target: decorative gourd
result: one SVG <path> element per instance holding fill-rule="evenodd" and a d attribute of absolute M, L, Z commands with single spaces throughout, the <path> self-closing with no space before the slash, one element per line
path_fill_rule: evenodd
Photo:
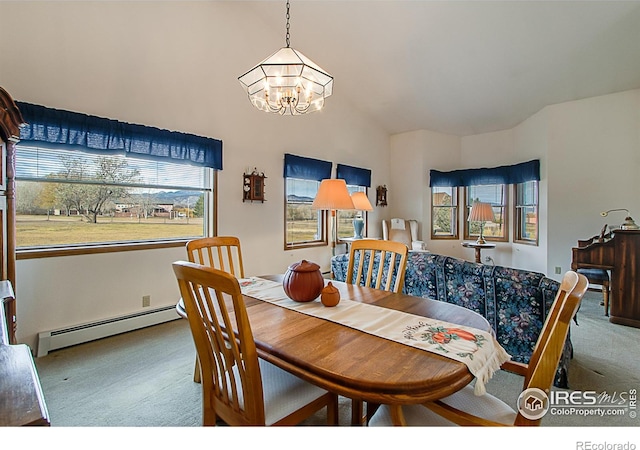
<path fill-rule="evenodd" d="M 284 276 L 283 283 L 284 290 L 288 297 L 295 301 L 302 302 L 309 302 L 314 300 L 320 295 L 324 285 L 324 280 L 320 271 L 320 267 L 318 264 L 304 260 L 289 266 L 287 271 Z"/>
<path fill-rule="evenodd" d="M 340 293 L 338 289 L 334 286 L 333 286 L 331 282 L 328 282 L 327 286 L 324 287 L 321 292 L 321 301 L 323 305 L 327 307 L 331 307 L 335 306 L 339 303 L 340 299 Z"/>

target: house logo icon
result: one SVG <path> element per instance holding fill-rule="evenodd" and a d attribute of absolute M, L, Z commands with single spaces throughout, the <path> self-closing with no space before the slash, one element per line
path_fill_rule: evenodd
<path fill-rule="evenodd" d="M 524 417 L 531 420 L 536 420 L 541 418 L 545 415 L 549 408 L 549 398 L 545 392 L 537 388 L 528 388 L 519 395 L 517 404 L 519 413 Z"/>

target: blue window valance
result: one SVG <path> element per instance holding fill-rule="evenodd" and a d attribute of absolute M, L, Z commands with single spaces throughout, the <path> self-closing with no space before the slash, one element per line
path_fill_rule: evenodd
<path fill-rule="evenodd" d="M 436 170 L 430 170 L 430 187 L 446 187 L 469 186 L 483 185 L 514 184 L 530 181 L 540 181 L 540 160 L 533 160 L 513 165 L 490 168 L 466 169 L 443 172 Z"/>
<path fill-rule="evenodd" d="M 94 151 L 111 154 L 116 153 L 154 159 L 169 159 L 175 162 L 186 162 L 219 170 L 222 170 L 222 141 L 185 133 L 172 131 L 68 111 L 55 109 L 23 102 L 16 102 L 27 125 L 21 128 L 20 138 L 23 143 L 34 145 L 63 145 L 67 148 L 77 146 Z"/>
<path fill-rule="evenodd" d="M 337 164 L 336 177 L 337 178 L 345 180 L 346 184 L 359 186 L 370 187 L 371 185 L 371 170 L 339 164 Z"/>
<path fill-rule="evenodd" d="M 284 163 L 284 177 L 319 181 L 323 179 L 331 178 L 332 162 L 331 162 L 310 158 L 289 154 L 285 154 Z"/>

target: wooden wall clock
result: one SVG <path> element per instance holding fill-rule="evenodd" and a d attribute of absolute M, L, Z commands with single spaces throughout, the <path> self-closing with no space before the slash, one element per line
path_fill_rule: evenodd
<path fill-rule="evenodd" d="M 267 177 L 261 171 L 259 174 L 256 168 L 254 168 L 253 172 L 243 174 L 243 202 L 248 201 L 256 201 L 265 202 L 265 185 L 264 181 Z"/>

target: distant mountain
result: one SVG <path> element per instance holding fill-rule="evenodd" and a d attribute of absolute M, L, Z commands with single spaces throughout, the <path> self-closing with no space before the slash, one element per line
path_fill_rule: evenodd
<path fill-rule="evenodd" d="M 299 196 L 291 194 L 287 196 L 287 200 L 290 202 L 312 203 L 314 199 L 310 197 L 306 196 Z"/>
<path fill-rule="evenodd" d="M 160 204 L 172 204 L 175 206 L 181 206 L 194 205 L 198 199 L 203 193 L 199 191 L 161 191 L 153 195 L 154 201 Z M 142 194 L 131 194 L 131 198 L 134 199 Z"/>

